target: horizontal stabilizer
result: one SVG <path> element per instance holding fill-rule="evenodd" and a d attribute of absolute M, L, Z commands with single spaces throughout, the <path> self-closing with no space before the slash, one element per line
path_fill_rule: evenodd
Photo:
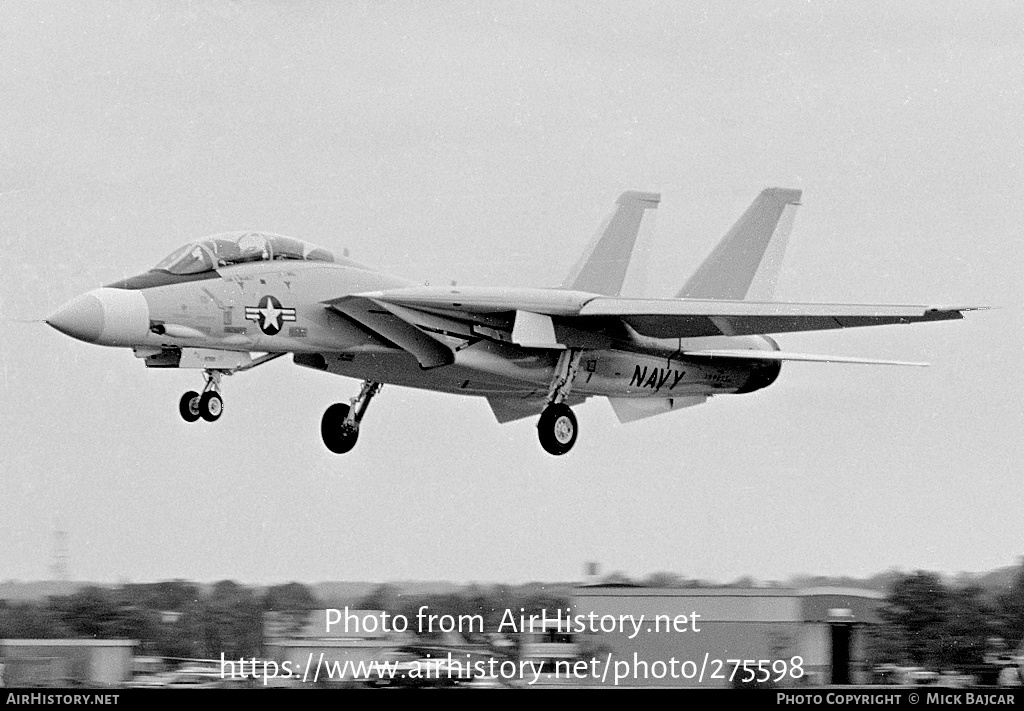
<path fill-rule="evenodd" d="M 927 367 L 929 364 L 925 362 L 916 362 L 849 357 L 813 354 L 792 353 L 783 351 L 723 349 L 684 351 L 685 355 L 690 356 L 736 358 L 759 360 L 794 361 L 837 363 L 879 365 L 889 365 Z"/>
<path fill-rule="evenodd" d="M 608 399 L 619 421 L 624 424 L 630 422 L 701 404 L 707 400 L 707 396 L 682 396 L 671 398 L 627 398 L 609 397 Z"/>

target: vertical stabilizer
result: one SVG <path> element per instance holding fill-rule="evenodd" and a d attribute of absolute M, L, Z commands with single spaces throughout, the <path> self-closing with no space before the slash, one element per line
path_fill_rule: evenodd
<path fill-rule="evenodd" d="M 618 198 L 616 211 L 594 238 L 586 251 L 563 284 L 563 288 L 613 296 L 620 294 L 640 227 L 646 210 L 656 209 L 660 201 L 660 194 L 632 191 L 627 191 Z"/>
<path fill-rule="evenodd" d="M 801 190 L 780 188 L 766 188 L 753 202 L 677 294 L 677 298 L 744 300 L 771 300 L 801 194 Z"/>

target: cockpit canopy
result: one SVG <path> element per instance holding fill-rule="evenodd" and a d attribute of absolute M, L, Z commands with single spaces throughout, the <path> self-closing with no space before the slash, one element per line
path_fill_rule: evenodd
<path fill-rule="evenodd" d="M 297 260 L 327 262 L 336 262 L 335 257 L 327 250 L 294 238 L 274 234 L 253 232 L 234 232 L 215 235 L 184 245 L 159 262 L 153 269 L 179 275 L 198 274 L 234 264 L 278 260 Z"/>

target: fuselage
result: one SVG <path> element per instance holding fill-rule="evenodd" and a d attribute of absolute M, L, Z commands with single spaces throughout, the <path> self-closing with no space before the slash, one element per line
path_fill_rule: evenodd
<path fill-rule="evenodd" d="M 344 376 L 431 390 L 477 395 L 525 397 L 546 395 L 560 355 L 557 350 L 523 347 L 511 342 L 512 316 L 495 312 L 489 317 L 489 328 L 476 327 L 453 316 L 420 313 L 420 326 L 454 350 L 453 364 L 424 370 L 413 356 L 324 304 L 341 296 L 415 287 L 409 280 L 352 264 L 316 261 L 278 260 L 228 265 L 200 274 L 181 276 L 155 270 L 76 297 L 47 320 L 54 327 L 81 340 L 105 346 L 128 347 L 153 367 L 204 367 L 223 367 L 212 353 L 293 353 L 296 364 Z M 772 383 L 779 373 L 778 362 L 688 357 L 682 353 L 699 340 L 701 346 L 772 350 L 777 348 L 772 340 L 759 336 L 688 339 L 657 339 L 640 336 L 627 328 L 588 336 L 580 344 L 580 369 L 572 390 L 577 397 L 668 398 L 753 391 Z M 537 298 L 566 298 L 563 291 L 536 289 Z"/>

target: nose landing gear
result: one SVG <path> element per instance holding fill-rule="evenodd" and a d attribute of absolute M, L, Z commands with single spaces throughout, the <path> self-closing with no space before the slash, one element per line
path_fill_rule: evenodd
<path fill-rule="evenodd" d="M 249 370 L 283 356 L 284 352 L 268 353 L 252 360 L 246 364 L 228 369 L 220 368 L 204 368 L 206 383 L 202 392 L 188 391 L 181 398 L 179 402 L 179 413 L 186 422 L 196 422 L 201 418 L 209 422 L 213 422 L 220 418 L 223 411 L 223 399 L 220 393 L 220 383 L 223 376 Z"/>
<path fill-rule="evenodd" d="M 321 433 L 325 446 L 331 451 L 337 454 L 348 453 L 357 443 L 360 423 L 371 400 L 383 387 L 382 383 L 368 380 L 362 383 L 360 393 L 347 404 L 341 403 L 335 403 L 326 410 L 321 420 Z"/>
<path fill-rule="evenodd" d="M 186 422 L 195 422 L 201 418 L 209 422 L 217 421 L 223 412 L 223 400 L 219 392 L 220 381 L 224 373 L 219 370 L 205 370 L 206 384 L 202 393 L 191 391 L 186 392 L 179 401 L 179 413 Z"/>

